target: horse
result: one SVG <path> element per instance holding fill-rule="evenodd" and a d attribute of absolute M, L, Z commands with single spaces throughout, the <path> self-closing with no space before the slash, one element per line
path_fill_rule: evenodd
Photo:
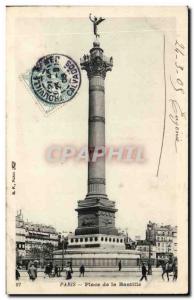
<path fill-rule="evenodd" d="M 164 277 L 165 273 L 167 276 L 168 282 L 169 280 L 169 273 L 172 273 L 173 271 L 173 280 L 176 280 L 177 278 L 177 276 L 175 276 L 176 268 L 175 264 L 173 263 L 167 263 L 165 264 L 166 263 L 162 264 L 162 268 L 163 272 L 162 274 L 162 278 L 164 281 Z"/>

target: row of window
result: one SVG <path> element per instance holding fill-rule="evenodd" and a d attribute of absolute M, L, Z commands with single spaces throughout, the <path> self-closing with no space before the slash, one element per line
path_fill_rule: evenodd
<path fill-rule="evenodd" d="M 163 235 L 164 237 L 164 235 L 169 236 L 176 236 L 177 234 L 177 232 L 167 231 L 157 231 L 158 236 L 159 235 Z"/>
<path fill-rule="evenodd" d="M 161 241 L 172 241 L 172 238 L 170 237 L 164 237 L 160 236 L 162 237 L 158 236 L 157 235 L 156 240 Z"/>
<path fill-rule="evenodd" d="M 44 238 L 35 238 L 27 237 L 26 239 L 26 243 L 45 243 L 58 244 L 58 240 L 55 240 L 46 238 L 42 239 Z"/>
<path fill-rule="evenodd" d="M 25 249 L 25 244 L 17 244 L 17 248 L 21 249 Z"/>
<path fill-rule="evenodd" d="M 171 247 L 171 244 L 168 244 L 164 242 L 159 243 L 158 241 L 157 246 L 159 246 L 166 247 L 164 246 L 168 247 Z"/>
<path fill-rule="evenodd" d="M 139 246 L 138 249 L 140 251 L 145 251 L 145 252 L 149 251 L 149 247 L 145 247 L 147 246 L 143 247 Z"/>
<path fill-rule="evenodd" d="M 73 237 L 70 241 L 72 242 L 70 243 L 77 242 L 75 243 L 80 242 L 86 242 L 90 241 L 91 242 L 95 241 L 95 242 L 100 240 L 102 241 L 109 242 L 107 241 L 112 242 L 123 243 L 123 239 L 116 238 L 100 237 L 102 238 L 94 237 L 87 237 L 83 238 L 77 238 L 73 239 Z"/>

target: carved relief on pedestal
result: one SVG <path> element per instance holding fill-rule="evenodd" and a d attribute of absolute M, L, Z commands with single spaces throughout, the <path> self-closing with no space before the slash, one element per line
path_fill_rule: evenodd
<path fill-rule="evenodd" d="M 89 214 L 85 215 L 80 215 L 79 218 L 79 227 L 88 227 L 98 225 L 98 220 L 96 214 Z"/>
<path fill-rule="evenodd" d="M 110 212 L 104 211 L 100 211 L 99 214 L 99 223 L 103 226 L 114 226 L 114 214 Z"/>

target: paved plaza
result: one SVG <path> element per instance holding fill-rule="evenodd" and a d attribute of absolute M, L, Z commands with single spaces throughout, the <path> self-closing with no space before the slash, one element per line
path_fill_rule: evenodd
<path fill-rule="evenodd" d="M 33 294 L 35 290 L 40 292 L 43 288 L 46 294 L 52 293 L 61 294 L 110 294 L 114 293 L 117 294 L 139 294 L 143 293 L 147 294 L 160 292 L 167 293 L 177 292 L 180 283 L 177 281 L 172 281 L 173 277 L 171 275 L 168 282 L 166 277 L 163 282 L 161 275 L 162 273 L 160 269 L 153 270 L 152 275 L 147 276 L 148 281 L 140 281 L 141 275 L 141 271 L 132 269 L 134 270 L 128 271 L 123 271 L 119 272 L 118 270 L 113 271 L 86 271 L 85 276 L 80 278 L 78 269 L 74 271 L 70 280 L 66 280 L 66 273 L 63 271 L 60 277 L 45 277 L 44 271 L 39 271 L 37 277 L 35 281 L 30 280 L 27 272 L 25 271 L 20 272 L 21 274 L 20 280 L 16 282 L 16 287 L 18 287 L 18 291 L 25 293 L 30 290 Z"/>
<path fill-rule="evenodd" d="M 87 281 L 87 279 L 100 279 L 104 278 L 108 280 L 112 280 L 119 279 L 127 280 L 131 282 L 137 282 L 140 280 L 141 276 L 141 271 L 137 269 L 129 271 L 122 271 L 120 272 L 116 270 L 114 271 L 90 271 L 86 272 L 84 277 L 79 277 L 79 271 L 74 271 L 72 275 L 72 279 L 70 280 L 66 280 L 66 272 L 62 272 L 60 277 L 51 277 L 45 276 L 44 271 L 38 271 L 38 273 L 36 281 L 49 281 L 53 282 L 70 281 L 74 281 L 74 280 L 78 281 L 83 282 Z M 147 275 L 148 281 L 159 281 L 163 282 L 161 275 L 162 273 L 161 269 L 157 269 L 153 270 L 152 275 Z M 20 271 L 20 282 L 29 281 L 30 281 L 27 271 Z M 172 281 L 172 275 L 169 274 L 170 281 Z M 166 276 L 164 282 L 168 282 Z"/>

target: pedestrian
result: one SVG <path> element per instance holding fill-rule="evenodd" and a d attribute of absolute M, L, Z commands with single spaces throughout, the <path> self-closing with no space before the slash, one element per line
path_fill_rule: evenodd
<path fill-rule="evenodd" d="M 28 270 L 29 277 L 33 282 L 37 277 L 37 268 L 33 265 L 35 264 L 31 264 L 30 268 Z"/>
<path fill-rule="evenodd" d="M 61 268 L 61 272 L 65 272 L 63 273 L 67 274 L 67 266 L 65 265 Z"/>
<path fill-rule="evenodd" d="M 70 270 L 71 268 L 71 273 L 73 273 L 72 262 L 70 260 L 69 264 Z"/>
<path fill-rule="evenodd" d="M 45 268 L 45 272 L 44 270 L 45 275 L 44 277 L 45 279 L 47 274 L 49 278 L 50 276 L 50 267 L 48 263 Z"/>
<path fill-rule="evenodd" d="M 58 277 L 62 276 L 61 275 L 62 269 L 59 265 L 58 267 Z"/>
<path fill-rule="evenodd" d="M 178 267 L 176 262 L 175 261 L 173 268 L 173 281 L 176 281 L 178 276 Z"/>
<path fill-rule="evenodd" d="M 51 277 L 52 276 L 53 264 L 51 261 L 49 264 L 49 270 L 50 268 L 49 273 L 49 277 Z"/>
<path fill-rule="evenodd" d="M 152 275 L 152 266 L 150 262 L 148 262 L 148 275 Z"/>
<path fill-rule="evenodd" d="M 84 264 L 83 263 L 80 267 L 80 273 L 79 277 L 83 276 L 84 278 L 85 268 Z"/>
<path fill-rule="evenodd" d="M 70 266 L 68 266 L 66 272 L 66 280 L 72 279 L 72 275 Z"/>
<path fill-rule="evenodd" d="M 119 270 L 120 272 L 122 268 L 122 266 L 121 259 L 118 264 Z"/>
<path fill-rule="evenodd" d="M 29 269 L 33 263 L 31 260 L 28 262 L 27 270 L 29 270 Z"/>
<path fill-rule="evenodd" d="M 16 269 L 16 280 L 19 280 L 20 278 L 20 274 L 17 268 Z"/>
<path fill-rule="evenodd" d="M 54 276 L 59 277 L 60 275 L 59 268 L 57 264 L 56 263 L 54 270 Z"/>
<path fill-rule="evenodd" d="M 146 277 L 147 271 L 146 267 L 143 262 L 142 267 L 142 276 L 140 280 L 141 282 L 143 279 L 144 278 L 147 282 L 147 275 Z"/>

